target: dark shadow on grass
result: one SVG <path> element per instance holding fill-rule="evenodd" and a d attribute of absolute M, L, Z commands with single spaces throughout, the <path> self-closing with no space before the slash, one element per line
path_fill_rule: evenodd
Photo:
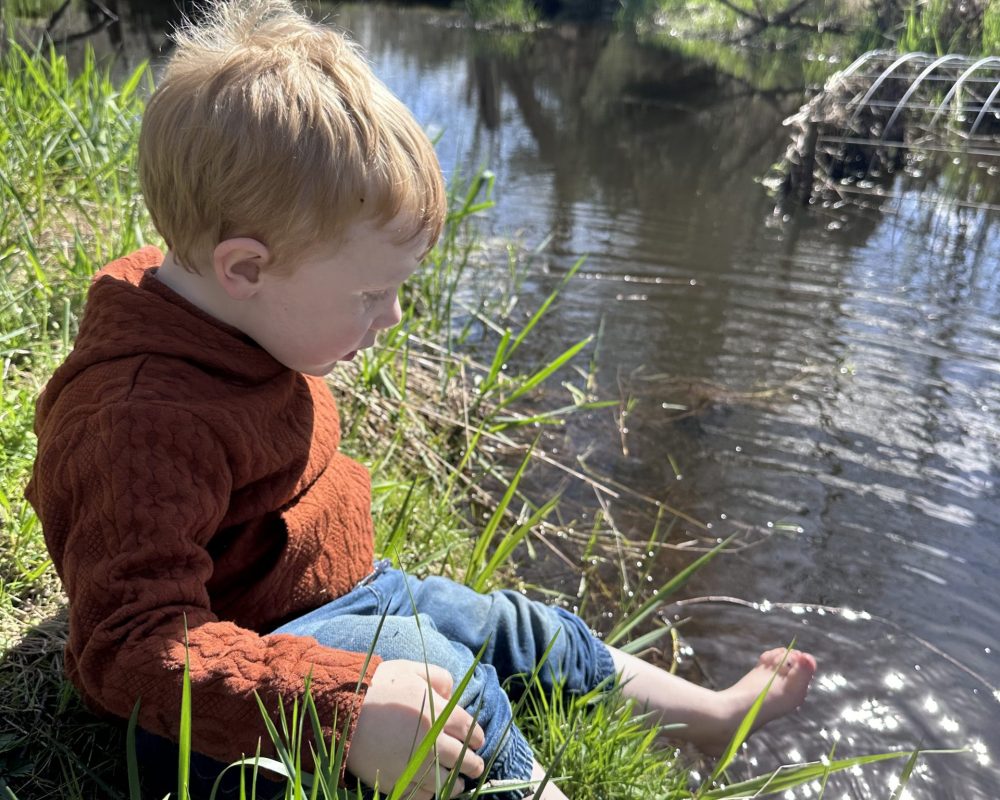
<path fill-rule="evenodd" d="M 19 800 L 43 800 L 50 798 L 61 800 L 116 800 L 128 797 L 124 755 L 125 751 L 124 723 L 100 719 L 84 707 L 75 690 L 63 677 L 63 650 L 68 628 L 66 608 L 33 626 L 9 649 L 0 656 L 0 775 Z"/>

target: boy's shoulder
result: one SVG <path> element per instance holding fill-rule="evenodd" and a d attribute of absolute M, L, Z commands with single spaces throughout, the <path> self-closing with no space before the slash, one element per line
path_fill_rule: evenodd
<path fill-rule="evenodd" d="M 146 245 L 128 254 L 113 260 L 92 276 L 91 283 L 95 284 L 105 279 L 124 282 L 129 285 L 138 286 L 149 269 L 157 267 L 163 263 L 164 255 L 158 247 L 151 245 Z"/>

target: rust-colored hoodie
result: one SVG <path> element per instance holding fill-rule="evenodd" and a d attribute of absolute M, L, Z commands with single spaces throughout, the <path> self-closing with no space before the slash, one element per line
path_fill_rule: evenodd
<path fill-rule="evenodd" d="M 312 674 L 312 693 L 330 738 L 335 711 L 339 730 L 349 717 L 351 731 L 378 657 L 362 676 L 365 655 L 325 648 L 312 639 L 287 635 L 261 636 L 284 622 L 345 593 L 372 570 L 373 542 L 368 473 L 338 450 L 340 422 L 326 383 L 284 367 L 247 336 L 201 311 L 153 277 L 163 254 L 149 246 L 107 266 L 93 280 L 75 349 L 50 380 L 36 406 L 38 454 L 26 494 L 41 519 L 47 545 L 70 600 L 70 628 L 66 654 L 66 673 L 90 707 L 126 719 L 141 696 L 140 726 L 176 741 L 178 734 L 186 619 L 193 701 L 192 749 L 227 762 L 255 751 L 260 737 L 264 754 L 272 750 L 254 692 L 275 712 L 278 696 L 301 696 L 306 675 Z"/>

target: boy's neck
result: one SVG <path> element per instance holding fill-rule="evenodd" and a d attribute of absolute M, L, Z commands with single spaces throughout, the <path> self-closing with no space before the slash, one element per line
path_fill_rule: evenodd
<path fill-rule="evenodd" d="M 204 312 L 224 323 L 233 327 L 240 328 L 230 305 L 232 301 L 221 291 L 214 280 L 210 268 L 201 267 L 201 274 L 191 273 L 175 261 L 172 252 L 168 250 L 161 265 L 154 271 L 154 277 L 173 291 Z"/>

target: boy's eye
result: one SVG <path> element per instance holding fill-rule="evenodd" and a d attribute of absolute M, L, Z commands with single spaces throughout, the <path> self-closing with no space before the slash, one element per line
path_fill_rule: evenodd
<path fill-rule="evenodd" d="M 389 294 L 389 290 L 382 290 L 378 291 L 373 291 L 363 292 L 362 295 L 364 301 L 367 305 L 371 305 L 385 299 Z"/>

